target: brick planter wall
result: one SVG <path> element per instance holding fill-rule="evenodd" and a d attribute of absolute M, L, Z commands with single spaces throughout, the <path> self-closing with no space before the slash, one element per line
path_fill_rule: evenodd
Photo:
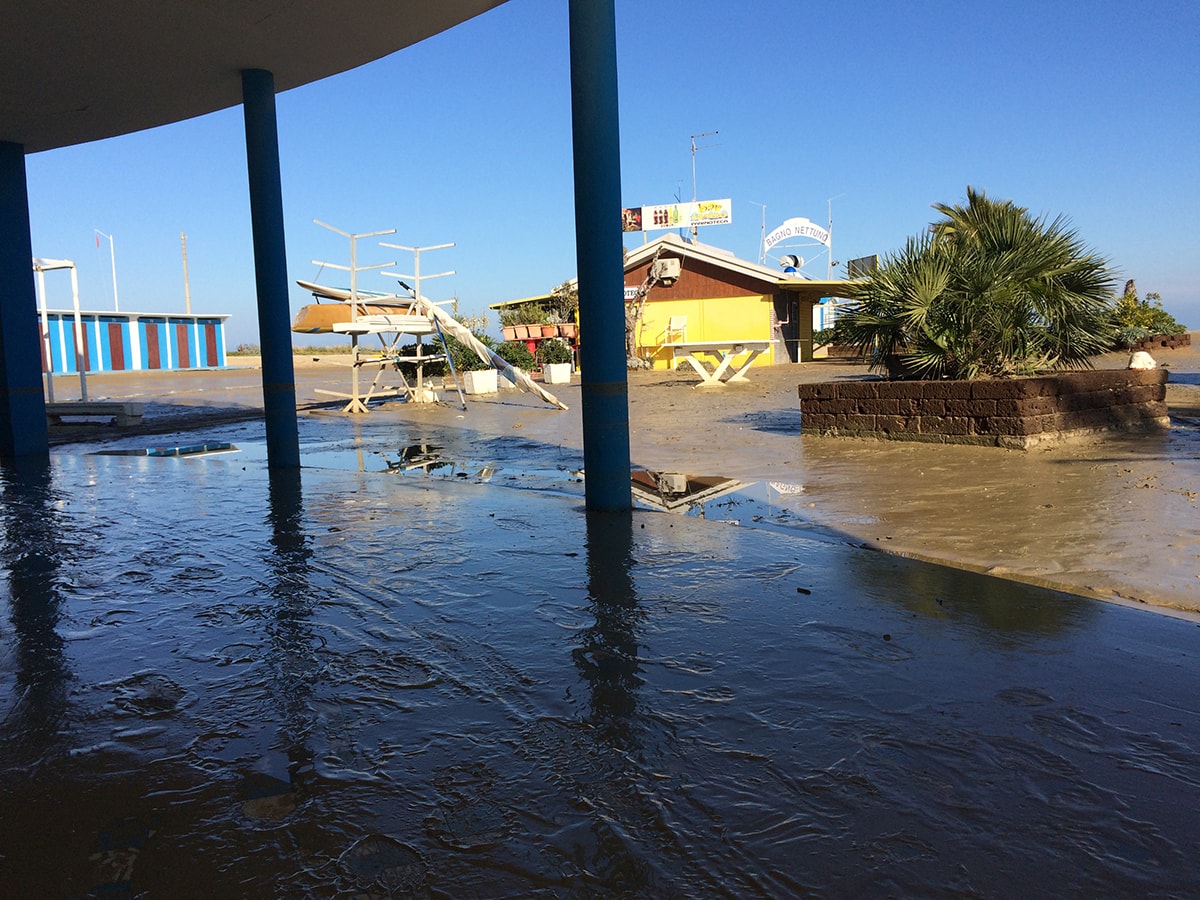
<path fill-rule="evenodd" d="M 1159 350 L 1171 350 L 1191 346 L 1191 333 L 1185 332 L 1177 335 L 1152 335 L 1137 342 L 1130 350 L 1135 351 L 1146 351 L 1152 353 Z"/>
<path fill-rule="evenodd" d="M 1165 398 L 1166 370 L 1096 370 L 1037 377 L 967 381 L 898 381 L 866 380 L 799 385 L 802 434 L 842 435 L 931 442 L 980 444 L 1022 449 L 1099 431 L 1134 430 L 1169 426 Z"/>

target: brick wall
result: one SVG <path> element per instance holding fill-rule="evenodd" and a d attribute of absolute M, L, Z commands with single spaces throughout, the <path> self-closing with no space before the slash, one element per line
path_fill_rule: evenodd
<path fill-rule="evenodd" d="M 1136 343 L 1131 349 L 1135 351 L 1145 351 L 1153 353 L 1155 351 L 1177 349 L 1191 346 L 1191 335 L 1187 332 L 1176 335 L 1156 335 L 1150 336 Z"/>
<path fill-rule="evenodd" d="M 1023 449 L 1071 436 L 1100 431 L 1165 427 L 1168 423 L 1165 399 L 1166 370 L 1096 370 L 1037 377 L 967 381 L 899 381 L 865 380 L 799 385 L 802 433 L 857 436 L 933 442 L 983 444 Z"/>

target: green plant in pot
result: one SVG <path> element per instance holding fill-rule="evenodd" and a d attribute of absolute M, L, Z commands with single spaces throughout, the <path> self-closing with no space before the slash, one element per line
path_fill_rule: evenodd
<path fill-rule="evenodd" d="M 501 312 L 501 323 L 502 329 L 509 328 L 515 329 L 514 339 L 540 338 L 541 334 L 540 326 L 545 316 L 545 309 L 539 304 L 530 302 L 509 308 Z M 507 330 L 505 334 L 506 340 L 512 340 L 508 336 Z"/>
<path fill-rule="evenodd" d="M 516 329 L 519 322 L 519 313 L 517 308 L 506 308 L 500 310 L 498 317 L 502 332 L 505 340 L 514 340 L 516 336 Z"/>
<path fill-rule="evenodd" d="M 578 306 L 578 286 L 568 281 L 559 285 L 552 290 L 548 306 L 553 311 L 560 317 L 554 321 L 565 322 L 572 322 Z"/>
<path fill-rule="evenodd" d="M 453 337 L 447 336 L 445 340 L 446 353 L 456 372 L 480 371 L 496 367 L 489 361 L 484 361 L 475 350 Z M 490 336 L 476 332 L 473 336 L 487 347 L 492 348 L 495 342 Z"/>
<path fill-rule="evenodd" d="M 534 354 L 530 352 L 524 342 L 516 341 L 508 341 L 500 344 L 495 348 L 497 355 L 513 366 L 528 372 L 536 365 Z"/>
<path fill-rule="evenodd" d="M 518 313 L 517 324 L 540 324 L 544 321 L 546 314 L 545 310 L 539 303 L 526 303 L 517 308 Z"/>
<path fill-rule="evenodd" d="M 563 340 L 556 338 L 551 338 L 541 341 L 538 345 L 536 353 L 536 362 L 541 365 L 560 363 L 573 363 L 573 354 L 569 345 Z"/>

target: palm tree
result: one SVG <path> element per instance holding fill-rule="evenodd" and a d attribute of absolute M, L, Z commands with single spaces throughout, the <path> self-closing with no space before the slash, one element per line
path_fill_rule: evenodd
<path fill-rule="evenodd" d="M 1030 374 L 1062 368 L 1089 368 L 1091 357 L 1108 349 L 1112 338 L 1111 318 L 1115 277 L 1107 261 L 1083 246 L 1062 216 L 1048 222 L 1007 200 L 997 201 L 968 186 L 966 206 L 934 205 L 945 218 L 932 224 L 928 232 L 908 240 L 904 248 L 886 259 L 855 293 L 855 299 L 837 320 L 838 340 L 854 345 L 872 360 L 872 367 L 895 375 L 898 367 L 917 377 L 964 379 Z"/>

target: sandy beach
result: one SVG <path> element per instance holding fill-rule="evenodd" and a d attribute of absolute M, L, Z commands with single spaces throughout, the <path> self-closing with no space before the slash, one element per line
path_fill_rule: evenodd
<path fill-rule="evenodd" d="M 1156 359 L 1171 374 L 1167 392 L 1171 430 L 1147 434 L 1112 434 L 1026 452 L 995 448 L 800 436 L 797 384 L 870 376 L 864 365 L 837 359 L 753 369 L 750 383 L 697 390 L 695 377 L 687 373 L 633 372 L 629 379 L 631 450 L 633 465 L 655 470 L 789 484 L 803 492 L 798 511 L 817 534 L 889 552 L 1176 614 L 1200 614 L 1200 531 L 1197 507 L 1200 488 L 1200 353 L 1194 348 L 1161 352 Z M 518 436 L 531 458 L 582 449 L 578 382 L 553 389 L 571 409 L 564 413 L 515 390 L 469 400 L 464 412 L 451 391 L 439 405 L 382 404 L 361 421 L 394 430 L 407 424 L 418 435 L 465 429 L 476 443 Z M 90 397 L 139 400 L 147 405 L 146 419 L 134 435 L 186 431 L 256 417 L 262 405 L 259 359 L 235 356 L 226 371 L 114 374 L 88 378 Z M 342 420 L 318 389 L 348 389 L 350 374 L 346 355 L 296 356 L 297 402 L 303 416 Z M 130 438 L 131 431 L 92 426 L 52 429 L 52 441 L 60 446 Z M 72 399 L 78 381 L 63 376 L 55 380 L 58 399 Z M 1111 354 L 1096 361 L 1099 367 L 1124 368 L 1129 354 Z"/>

